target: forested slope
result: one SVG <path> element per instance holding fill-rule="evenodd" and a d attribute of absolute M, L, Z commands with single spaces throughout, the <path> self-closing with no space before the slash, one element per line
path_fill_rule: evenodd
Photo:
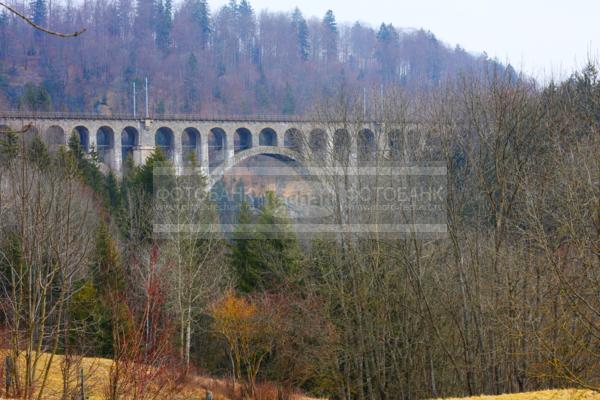
<path fill-rule="evenodd" d="M 7 13 L 0 14 L 0 109 L 121 113 L 132 111 L 133 81 L 138 83 L 138 111 L 142 111 L 144 78 L 148 76 L 150 84 L 150 108 L 152 113 L 241 114 L 303 114 L 319 98 L 330 93 L 341 84 L 357 88 L 401 85 L 410 89 L 435 86 L 446 76 L 455 76 L 464 70 L 477 73 L 502 66 L 484 55 L 474 56 L 459 47 L 451 49 L 429 32 L 422 30 L 399 29 L 387 23 L 376 28 L 360 23 L 338 23 L 330 10 L 324 17 L 305 17 L 299 9 L 285 13 L 257 11 L 245 0 L 211 11 L 205 0 L 186 0 L 175 6 L 168 0 L 121 0 L 76 2 L 36 0 L 20 10 L 40 25 L 67 32 L 88 29 L 81 37 L 65 40 L 35 32 L 21 20 Z"/>

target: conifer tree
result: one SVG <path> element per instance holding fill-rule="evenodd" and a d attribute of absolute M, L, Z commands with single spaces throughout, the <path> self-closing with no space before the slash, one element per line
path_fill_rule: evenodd
<path fill-rule="evenodd" d="M 16 158 L 19 152 L 19 147 L 18 138 L 17 134 L 9 128 L 5 131 L 0 130 L 0 164 L 9 162 Z"/>
<path fill-rule="evenodd" d="M 199 28 L 200 37 L 197 38 L 199 41 L 202 49 L 204 49 L 208 43 L 211 32 L 210 19 L 210 14 L 209 7 L 206 0 L 190 0 L 192 22 Z"/>
<path fill-rule="evenodd" d="M 304 61 L 308 60 L 309 52 L 310 50 L 308 25 L 299 8 L 295 8 L 295 9 L 292 15 L 292 23 L 294 27 L 296 33 L 298 53 L 301 59 Z"/>
<path fill-rule="evenodd" d="M 51 158 L 46 145 L 40 138 L 38 135 L 35 135 L 32 140 L 28 147 L 28 156 L 30 160 L 42 170 L 46 170 L 50 166 L 51 162 Z"/>
<path fill-rule="evenodd" d="M 325 56 L 325 60 L 328 62 L 332 62 L 336 60 L 338 55 L 337 52 L 338 32 L 336 20 L 334 14 L 332 10 L 328 10 L 325 15 L 322 22 L 323 30 L 323 36 Z"/>
<path fill-rule="evenodd" d="M 262 205 L 257 216 L 254 216 L 247 201 L 243 201 L 238 218 L 237 227 L 233 235 L 230 258 L 237 281 L 239 291 L 247 293 L 258 291 L 274 291 L 293 279 L 302 262 L 302 254 L 296 238 L 290 227 L 283 203 L 277 198 L 273 192 L 267 192 Z"/>

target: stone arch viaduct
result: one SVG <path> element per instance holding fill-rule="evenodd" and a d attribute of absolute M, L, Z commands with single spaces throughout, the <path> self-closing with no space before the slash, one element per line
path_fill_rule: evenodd
<path fill-rule="evenodd" d="M 324 124 L 297 117 L 234 117 L 196 118 L 188 116 L 172 116 L 149 119 L 113 116 L 39 113 L 29 114 L 10 112 L 0 112 L 0 130 L 14 130 L 32 124 L 26 135 L 39 135 L 50 149 L 66 145 L 71 135 L 77 135 L 84 150 L 89 153 L 94 148 L 105 169 L 111 169 L 118 175 L 122 175 L 125 158 L 132 157 L 134 165 L 141 165 L 156 148 L 160 148 L 175 167 L 184 167 L 193 160 L 213 182 L 244 159 L 261 154 L 275 155 L 298 160 L 308 151 L 319 156 L 319 151 L 325 156 L 327 147 L 333 148 L 342 142 L 346 142 L 352 153 L 359 158 L 384 149 L 388 151 L 402 151 L 399 144 L 403 139 L 388 132 L 384 135 L 373 133 L 381 130 L 377 123 L 366 123 L 352 129 L 330 123 Z"/>

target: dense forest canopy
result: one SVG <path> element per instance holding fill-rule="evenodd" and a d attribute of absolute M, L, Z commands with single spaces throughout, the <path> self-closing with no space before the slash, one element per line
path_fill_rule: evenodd
<path fill-rule="evenodd" d="M 8 12 L 0 13 L 0 109 L 113 113 L 132 113 L 133 82 L 138 84 L 138 112 L 143 108 L 143 81 L 148 76 L 150 83 L 150 109 L 152 114 L 173 113 L 208 114 L 301 114 L 307 112 L 316 99 L 331 93 L 341 84 L 356 88 L 401 85 L 410 90 L 437 85 L 445 76 L 454 76 L 464 71 L 478 74 L 490 69 L 505 68 L 485 55 L 475 56 L 458 47 L 451 49 L 428 31 L 402 29 L 384 23 L 376 29 L 361 23 L 347 24 L 338 22 L 332 10 L 321 18 L 304 16 L 299 8 L 287 13 L 254 10 L 250 2 L 233 0 L 226 6 L 212 12 L 205 0 L 184 0 L 176 5 L 170 0 L 131 0 L 87 1 L 80 3 L 33 0 L 27 7 L 19 9 L 37 24 L 60 31 L 88 30 L 82 36 L 65 41 L 36 31 Z"/>

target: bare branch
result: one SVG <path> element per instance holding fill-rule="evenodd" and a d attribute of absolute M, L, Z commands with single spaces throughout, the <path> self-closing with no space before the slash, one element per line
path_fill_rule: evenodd
<path fill-rule="evenodd" d="M 66 38 L 71 37 L 75 37 L 79 36 L 87 30 L 85 28 L 79 31 L 72 33 L 63 33 L 49 30 L 35 23 L 29 18 L 2 1 L 0 1 L 0 6 L 2 6 L 17 16 L 36 29 L 45 33 L 55 36 Z"/>

